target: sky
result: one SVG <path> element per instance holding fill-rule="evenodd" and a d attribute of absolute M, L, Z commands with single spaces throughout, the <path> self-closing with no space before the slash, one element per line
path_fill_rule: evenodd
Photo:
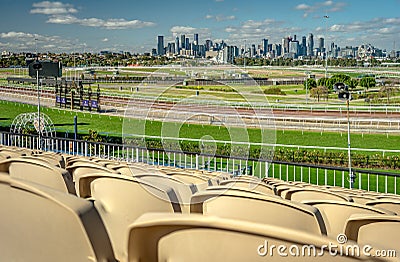
<path fill-rule="evenodd" d="M 329 45 L 332 41 L 339 46 L 358 46 L 362 44 L 371 44 L 381 49 L 400 50 L 400 0 L 386 0 L 378 1 L 362 0 L 324 1 L 314 0 L 273 0 L 198 0 L 194 1 L 166 0 L 149 0 L 145 1 L 131 0 L 72 0 L 50 1 L 10 0 L 1 0 L 0 33 L 0 51 L 19 52 L 51 52 L 58 53 L 113 51 L 127 51 L 133 53 L 149 52 L 157 46 L 157 35 L 165 35 L 165 43 L 174 41 L 175 35 L 186 34 L 192 41 L 194 32 L 199 34 L 199 42 L 203 44 L 207 38 L 217 42 L 223 40 L 229 45 L 260 44 L 263 38 L 269 39 L 269 43 L 281 43 L 281 38 L 296 35 L 298 39 L 311 33 L 316 37 L 324 37 Z"/>

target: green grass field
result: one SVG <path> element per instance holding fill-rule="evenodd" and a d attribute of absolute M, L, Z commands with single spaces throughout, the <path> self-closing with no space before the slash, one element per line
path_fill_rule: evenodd
<path fill-rule="evenodd" d="M 73 133 L 73 121 L 75 114 L 78 118 L 78 128 L 80 134 L 87 134 L 89 129 L 95 130 L 102 134 L 112 136 L 121 136 L 124 118 L 120 117 L 87 112 L 78 112 L 74 111 L 48 108 L 42 108 L 42 112 L 48 115 L 55 124 L 55 128 L 59 131 Z M 347 147 L 347 137 L 346 133 L 318 132 L 284 131 L 276 130 L 276 143 L 286 145 L 322 146 L 323 147 Z M 396 150 L 400 149 L 400 135 L 363 134 L 351 134 L 352 147 L 359 148 Z M 211 136 L 216 140 L 230 141 L 231 138 L 227 129 L 223 127 L 191 124 L 175 124 L 180 130 L 178 135 L 182 138 L 190 138 L 199 139 L 207 135 Z M 37 112 L 37 107 L 19 103 L 0 101 L 0 126 L 10 126 L 14 118 L 19 114 L 29 112 Z M 153 136 L 160 136 L 163 123 L 156 121 L 146 121 L 145 125 L 146 129 L 146 135 Z M 250 142 L 260 142 L 261 130 L 252 128 L 247 130 Z M 141 120 L 130 119 L 130 121 L 136 122 Z"/>

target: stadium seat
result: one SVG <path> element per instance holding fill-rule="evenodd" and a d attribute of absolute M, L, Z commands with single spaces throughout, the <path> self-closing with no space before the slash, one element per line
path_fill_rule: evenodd
<path fill-rule="evenodd" d="M 62 192 L 67 193 L 76 194 L 72 178 L 69 172 L 64 169 L 59 168 L 52 166 L 45 162 L 41 160 L 30 157 L 21 157 L 19 158 L 12 158 L 4 160 L 0 162 L 0 172 L 8 174 L 13 178 L 17 178 L 36 183 L 58 190 Z"/>
<path fill-rule="evenodd" d="M 400 215 L 400 199 L 398 200 L 382 198 L 383 199 L 373 200 L 366 203 L 367 206 L 371 206 L 373 207 L 380 208 L 391 211 L 397 214 L 398 215 Z"/>
<path fill-rule="evenodd" d="M 350 216 L 355 214 L 376 215 L 394 215 L 394 213 L 389 211 L 381 210 L 381 209 L 359 204 L 350 202 L 329 200 L 318 200 L 314 201 L 310 201 L 302 202 L 317 208 L 317 209 L 321 211 L 325 224 L 326 224 L 328 236 L 336 237 L 340 234 L 344 233 L 344 227 L 347 220 Z"/>
<path fill-rule="evenodd" d="M 212 184 L 209 179 L 196 175 L 188 173 L 180 172 L 170 172 L 166 174 L 170 176 L 171 176 L 181 181 L 186 184 L 190 185 L 194 185 L 196 186 L 198 191 L 203 190 L 205 190 L 207 187 L 212 185 Z"/>
<path fill-rule="evenodd" d="M 157 187 L 162 186 L 160 185 L 168 186 L 173 189 L 176 193 L 182 208 L 182 213 L 190 213 L 190 201 L 193 193 L 197 192 L 197 187 L 192 184 L 190 185 L 183 183 L 178 179 L 172 176 L 156 174 L 143 174 L 135 176 L 134 177 L 147 182 Z"/>
<path fill-rule="evenodd" d="M 348 194 L 348 196 L 352 198 L 353 202 L 361 204 L 365 204 L 370 201 L 376 200 L 375 198 L 368 196 L 361 195 L 357 194 L 358 195 L 354 194 Z"/>
<path fill-rule="evenodd" d="M 93 204 L 89 202 L 72 195 L 59 192 L 50 188 L 17 179 L 13 179 L 9 176 L 0 176 L 0 208 L 1 212 L 0 235 L 0 256 L 2 261 L 116 261 L 108 236 L 103 223 Z"/>
<path fill-rule="evenodd" d="M 120 173 L 111 169 L 104 167 L 93 162 L 75 162 L 75 163 L 71 165 L 66 167 L 66 169 L 71 173 L 74 182 L 79 179 L 80 176 L 83 175 L 91 173 L 103 173 L 116 174 L 120 174 Z"/>
<path fill-rule="evenodd" d="M 289 200 L 301 202 L 301 201 L 316 200 L 332 200 L 341 201 L 352 202 L 351 198 L 341 194 L 315 188 L 298 188 L 294 189 L 290 189 L 286 191 L 285 190 L 285 194 L 284 198 Z"/>
<path fill-rule="evenodd" d="M 121 261 L 127 261 L 127 255 L 126 250 L 127 244 L 128 226 L 132 223 L 140 216 L 148 212 L 167 212 L 165 213 L 181 212 L 180 206 L 174 203 L 176 199 L 171 199 L 173 191 L 167 192 L 148 183 L 132 178 L 124 176 L 117 177 L 99 177 L 91 182 L 91 195 L 94 200 L 94 204 L 106 226 L 117 259 Z"/>
<path fill-rule="evenodd" d="M 260 181 L 253 181 L 237 179 L 238 180 L 232 179 L 230 180 L 225 180 L 220 182 L 220 185 L 229 186 L 241 187 L 247 189 L 265 194 L 276 195 L 276 189 L 274 186 L 268 185 L 259 180 Z"/>
<path fill-rule="evenodd" d="M 320 213 L 316 208 L 282 199 L 278 196 L 258 194 L 231 190 L 226 191 L 218 190 L 209 190 L 196 193 L 192 196 L 190 212 L 193 213 L 200 213 L 206 215 L 213 215 L 233 219 L 244 220 L 259 223 L 270 224 L 308 232 L 315 234 L 326 234 L 325 224 Z"/>
<path fill-rule="evenodd" d="M 396 250 L 397 252 L 400 248 L 400 216 L 387 216 L 379 215 L 381 216 L 371 215 L 352 215 L 347 221 L 345 227 L 345 234 L 348 238 L 350 240 L 357 242 L 361 246 L 370 245 L 383 248 Z"/>
<path fill-rule="evenodd" d="M 349 254 L 349 256 L 332 256 L 327 248 L 322 247 L 337 243 L 335 239 L 331 239 L 325 236 L 314 235 L 286 228 L 228 219 L 211 216 L 203 216 L 176 214 L 169 215 L 163 214 L 145 214 L 139 218 L 130 226 L 128 244 L 128 261 L 144 261 L 148 262 L 169 261 L 213 262 L 222 261 L 230 261 L 234 262 L 245 261 L 330 261 L 380 261 L 377 259 Z M 282 252 L 289 256 L 278 255 L 276 247 L 281 246 L 289 247 Z M 290 256 L 288 249 L 294 246 L 293 250 L 299 250 L 299 256 Z M 301 256 L 303 249 L 309 256 Z M 310 246 L 316 247 L 311 249 L 307 251 Z M 348 247 L 344 245 L 343 251 Z M 321 255 L 314 255 L 320 253 Z"/>

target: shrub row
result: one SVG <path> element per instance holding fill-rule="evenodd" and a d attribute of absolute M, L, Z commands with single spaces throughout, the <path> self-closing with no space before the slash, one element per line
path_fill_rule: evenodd
<path fill-rule="evenodd" d="M 239 146 L 228 144 L 208 144 L 200 145 L 196 142 L 186 141 L 181 141 L 177 144 L 176 142 L 168 141 L 161 142 L 161 140 L 155 139 L 147 139 L 144 141 L 140 139 L 132 139 L 124 142 L 130 145 L 146 147 L 149 149 L 160 149 L 181 151 L 186 152 L 225 156 L 231 156 L 256 159 L 265 159 L 277 161 L 290 162 L 308 164 L 336 166 L 340 166 L 344 167 L 348 166 L 348 152 L 314 150 L 296 149 L 275 149 L 277 150 L 262 149 L 258 147 L 248 147 L 243 145 Z M 358 168 L 391 169 L 400 169 L 400 155 L 395 155 L 369 154 L 357 152 L 352 152 L 351 156 L 352 160 L 352 166 Z"/>

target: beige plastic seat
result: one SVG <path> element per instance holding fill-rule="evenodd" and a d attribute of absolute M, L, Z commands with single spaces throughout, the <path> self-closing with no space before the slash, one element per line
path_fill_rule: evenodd
<path fill-rule="evenodd" d="M 361 246 L 370 245 L 398 251 L 400 248 L 400 216 L 387 216 L 379 215 L 381 216 L 367 215 L 354 215 L 349 218 L 345 226 L 345 233 L 349 240 L 355 241 Z"/>
<path fill-rule="evenodd" d="M 353 194 L 349 194 L 351 195 L 347 195 L 350 196 L 352 198 L 353 202 L 361 204 L 366 204 L 366 203 L 377 199 L 374 198 L 369 196 L 365 196 L 357 194 L 358 195 Z"/>
<path fill-rule="evenodd" d="M 158 170 L 153 168 L 147 167 L 149 168 L 146 167 L 134 164 L 127 165 L 125 164 L 120 164 L 122 165 L 112 167 L 112 169 L 117 171 L 124 175 L 130 176 L 132 176 L 130 177 L 139 175 L 152 173 L 153 174 L 166 174 Z"/>
<path fill-rule="evenodd" d="M 183 183 L 178 179 L 171 176 L 156 174 L 143 174 L 135 176 L 134 177 L 147 182 L 157 187 L 163 186 L 162 185 L 171 187 L 177 195 L 180 204 L 182 209 L 182 213 L 190 213 L 190 203 L 193 193 L 197 192 L 197 187 Z"/>
<path fill-rule="evenodd" d="M 337 241 L 326 237 L 269 225 L 262 225 L 245 221 L 227 219 L 211 216 L 182 215 L 145 214 L 133 223 L 130 227 L 128 245 L 128 261 L 142 261 L 151 262 L 172 261 L 211 262 L 228 261 L 235 262 L 250 261 L 254 262 L 261 261 L 375 261 L 382 261 L 376 258 L 368 258 L 364 256 L 331 256 L 327 248 L 321 248 Z M 310 250 L 310 256 L 305 257 L 281 256 L 276 251 L 269 252 L 272 246 L 277 247 L 282 245 L 288 247 L 295 246 L 300 252 L 303 248 L 308 255 L 307 250 L 302 247 L 314 245 L 316 250 Z M 321 252 L 320 256 L 314 255 Z M 348 248 L 344 244 L 343 249 Z M 289 253 L 288 249 L 284 252 Z"/>
<path fill-rule="evenodd" d="M 373 200 L 366 203 L 367 206 L 371 206 L 373 207 L 380 208 L 391 211 L 397 214 L 398 215 L 400 215 L 400 200 L 380 199 L 378 200 Z"/>
<path fill-rule="evenodd" d="M 46 153 L 37 154 L 33 154 L 32 156 L 40 158 L 41 160 L 45 160 L 49 162 L 53 165 L 58 167 L 65 168 L 66 164 L 64 157 L 60 154 L 45 152 Z"/>
<path fill-rule="evenodd" d="M 321 211 L 325 223 L 327 228 L 328 236 L 336 237 L 338 235 L 344 233 L 344 227 L 348 218 L 352 215 L 358 214 L 371 215 L 394 215 L 394 212 L 387 211 L 372 207 L 360 204 L 349 202 L 342 201 L 324 200 L 319 200 L 315 201 L 311 201 L 303 202 L 309 205 L 313 206 L 317 208 Z"/>
<path fill-rule="evenodd" d="M 167 175 L 171 176 L 181 181 L 186 184 L 190 185 L 194 185 L 196 186 L 198 191 L 203 190 L 205 190 L 207 187 L 212 185 L 212 183 L 210 183 L 209 179 L 201 177 L 201 176 L 191 174 L 187 173 L 179 172 L 181 173 L 167 173 Z"/>
<path fill-rule="evenodd" d="M 111 244 L 103 223 L 93 204 L 70 194 L 65 194 L 47 187 L 20 180 L 13 179 L 8 176 L 0 176 L 0 208 L 1 212 L 0 235 L 0 254 L 2 261 L 104 261 L 115 261 Z"/>
<path fill-rule="evenodd" d="M 38 159 L 26 158 L 20 157 L 22 158 L 15 158 L 4 160 L 0 162 L 0 172 L 8 174 L 13 178 L 17 178 L 47 186 L 65 193 L 76 194 L 72 178 L 69 172 L 64 169 L 59 168 L 50 165 L 43 161 Z"/>
<path fill-rule="evenodd" d="M 77 162 L 72 165 L 67 167 L 66 169 L 71 173 L 74 182 L 79 179 L 80 176 L 91 173 L 99 173 L 116 174 L 120 174 L 120 173 L 116 171 L 91 162 L 83 163 L 85 162 Z"/>
<path fill-rule="evenodd" d="M 237 180 L 225 180 L 220 182 L 220 185 L 231 186 L 240 187 L 257 192 L 259 192 L 265 194 L 276 195 L 276 190 L 274 186 L 268 185 L 264 183 L 261 181 L 249 181 L 239 179 Z"/>
<path fill-rule="evenodd" d="M 94 200 L 94 204 L 106 226 L 117 259 L 121 261 L 127 261 L 127 253 L 126 249 L 127 245 L 128 226 L 132 223 L 140 216 L 148 212 L 164 212 L 166 213 L 181 212 L 179 205 L 175 204 L 177 199 L 170 199 L 172 191 L 167 192 L 148 183 L 132 178 L 125 176 L 114 177 L 101 177 L 97 178 L 91 182 L 91 195 Z"/>
<path fill-rule="evenodd" d="M 214 215 L 227 218 L 254 222 L 259 223 L 275 225 L 322 235 L 326 234 L 326 230 L 324 222 L 320 212 L 316 208 L 299 203 L 297 203 L 282 199 L 278 196 L 258 194 L 231 190 L 227 191 L 213 190 L 209 190 L 200 192 L 194 194 L 191 201 L 191 213 L 199 213 L 207 215 Z"/>
<path fill-rule="evenodd" d="M 286 190 L 284 198 L 289 200 L 301 202 L 301 201 L 326 200 L 330 200 L 341 201 L 352 202 L 352 199 L 349 197 L 338 193 L 330 192 L 325 190 L 321 190 L 316 188 L 298 188 L 294 189 Z"/>

